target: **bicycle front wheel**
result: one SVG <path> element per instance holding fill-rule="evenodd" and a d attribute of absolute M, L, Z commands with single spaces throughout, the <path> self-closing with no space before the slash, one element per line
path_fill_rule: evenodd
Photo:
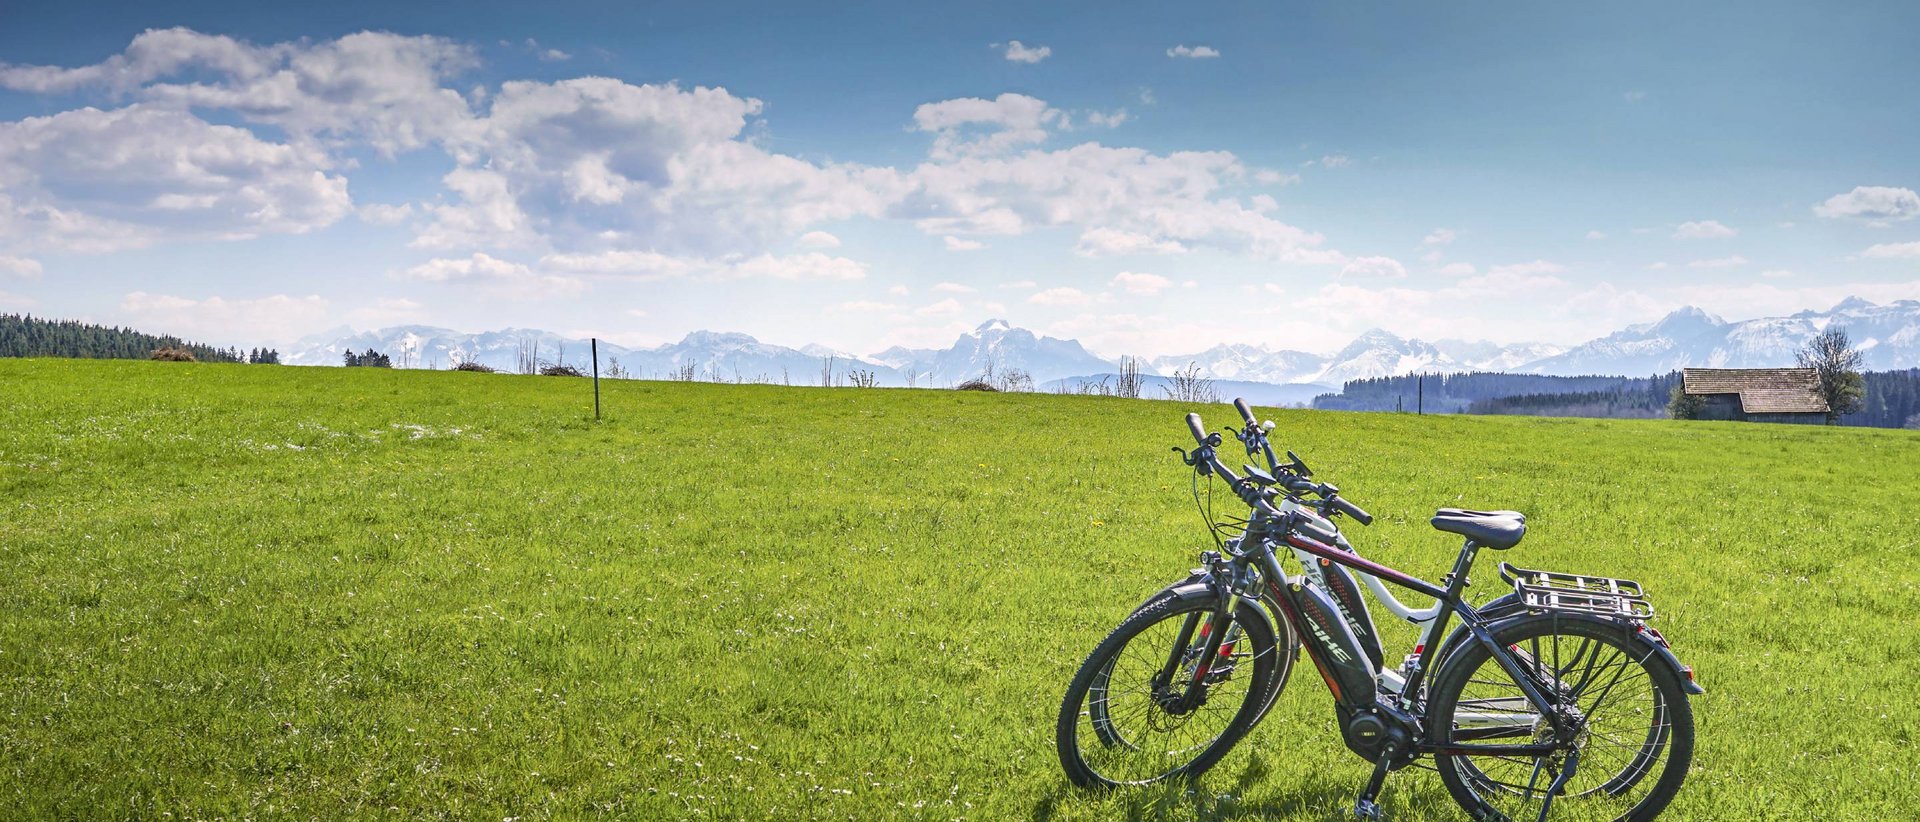
<path fill-rule="evenodd" d="M 1062 702 L 1055 735 L 1059 756 L 1069 780 L 1082 787 L 1144 785 L 1180 776 L 1194 777 L 1214 765 L 1252 725 L 1265 703 L 1277 658 L 1272 628 L 1259 611 L 1241 603 L 1229 620 L 1215 658 L 1205 658 L 1217 603 L 1211 598 L 1183 600 L 1169 593 L 1135 611 L 1099 645 L 1080 667 Z"/>
<path fill-rule="evenodd" d="M 1552 727 L 1483 644 L 1466 642 L 1441 668 L 1431 695 L 1429 715 L 1436 717 L 1437 769 L 1450 794 L 1475 818 L 1537 819 L 1553 783 L 1569 765 L 1569 753 L 1578 751 L 1572 774 L 1551 801 L 1550 818 L 1557 820 L 1651 820 L 1676 795 L 1691 760 L 1694 736 L 1690 705 L 1677 673 L 1654 657 L 1628 628 L 1614 623 L 1544 614 L 1498 628 L 1494 639 L 1509 650 L 1527 677 L 1579 729 L 1570 749 L 1542 757 L 1506 756 L 1447 749 L 1449 745 L 1525 744 L 1552 740 Z"/>

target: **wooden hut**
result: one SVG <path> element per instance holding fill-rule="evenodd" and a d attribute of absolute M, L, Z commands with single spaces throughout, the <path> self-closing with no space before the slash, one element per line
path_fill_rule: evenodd
<path fill-rule="evenodd" d="M 1809 368 L 1749 369 L 1721 369 L 1687 368 L 1683 370 L 1683 390 L 1685 394 L 1699 397 L 1702 401 L 1695 419 L 1812 424 L 1826 424 L 1829 407 L 1822 394 L 1817 371 Z"/>

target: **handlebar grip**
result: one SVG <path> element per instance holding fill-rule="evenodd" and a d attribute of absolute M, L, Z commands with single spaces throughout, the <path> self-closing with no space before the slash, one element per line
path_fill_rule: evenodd
<path fill-rule="evenodd" d="M 1296 494 L 1313 493 L 1317 487 L 1316 483 L 1309 479 L 1302 477 L 1286 477 L 1282 479 L 1282 483 L 1287 490 Z"/>
<path fill-rule="evenodd" d="M 1207 444 L 1207 437 L 1199 414 L 1190 412 L 1186 416 L 1186 421 L 1193 436 L 1197 442 L 1203 445 Z"/>
<path fill-rule="evenodd" d="M 1370 525 L 1373 520 L 1372 516 L 1362 509 L 1343 498 L 1336 497 L 1328 501 L 1330 505 L 1360 524 L 1364 526 Z"/>
<path fill-rule="evenodd" d="M 1258 424 L 1249 406 L 1243 398 L 1235 398 L 1233 402 L 1234 405 L 1247 425 L 1257 427 Z"/>

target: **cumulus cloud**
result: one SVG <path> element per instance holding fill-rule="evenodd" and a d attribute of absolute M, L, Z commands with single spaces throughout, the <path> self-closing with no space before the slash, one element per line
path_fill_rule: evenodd
<path fill-rule="evenodd" d="M 1920 215 L 1920 194 L 1906 188 L 1879 186 L 1859 186 L 1846 193 L 1837 194 L 1812 208 L 1818 216 L 1833 219 L 1858 219 L 1873 222 L 1887 222 L 1907 220 Z"/>
<path fill-rule="evenodd" d="M 1208 46 L 1189 46 L 1182 44 L 1166 50 L 1167 57 L 1175 58 L 1198 59 L 1218 58 L 1222 54 L 1217 50 Z"/>
<path fill-rule="evenodd" d="M 1097 127 L 1114 128 L 1130 119 L 1128 111 L 1123 107 L 1108 113 L 1094 111 L 1087 113 L 1087 119 L 1090 124 Z"/>
<path fill-rule="evenodd" d="M 41 276 L 43 269 L 42 265 L 36 260 L 20 257 L 0 255 L 0 276 L 6 276 L 24 279 L 35 279 Z"/>
<path fill-rule="evenodd" d="M 841 244 L 840 238 L 830 233 L 816 230 L 807 232 L 799 237 L 798 241 L 800 245 L 815 248 L 838 248 Z"/>
<path fill-rule="evenodd" d="M 1037 292 L 1028 298 L 1029 302 L 1042 305 L 1055 306 L 1066 306 L 1083 305 L 1091 301 L 1091 297 L 1079 289 L 1070 287 L 1054 287 Z"/>
<path fill-rule="evenodd" d="M 506 82 L 469 138 L 452 150 L 460 165 L 445 181 L 461 200 L 431 208 L 433 219 L 416 243 L 426 248 L 513 247 L 537 238 L 560 247 L 582 248 L 597 245 L 651 246 L 675 254 L 761 249 L 812 224 L 876 213 L 901 193 L 899 175 L 891 169 L 811 163 L 764 149 L 741 137 L 749 118 L 761 111 L 760 101 L 712 88 L 683 89 L 673 84 L 636 86 L 601 76 L 550 83 Z"/>
<path fill-rule="evenodd" d="M 912 116 L 916 130 L 936 134 L 932 155 L 936 158 L 952 158 L 961 156 L 998 153 L 1015 147 L 1042 142 L 1049 136 L 1049 129 L 1063 125 L 1065 115 L 1037 98 L 1015 93 L 1004 93 L 991 100 L 980 98 L 957 98 L 918 106 Z"/>
<path fill-rule="evenodd" d="M 965 239 L 951 235 L 947 235 L 943 238 L 945 250 L 959 252 L 978 250 L 984 247 L 984 244 L 978 241 Z"/>
<path fill-rule="evenodd" d="M 332 223 L 353 212 L 345 177 L 330 172 L 330 160 L 314 147 L 265 141 L 243 128 L 212 124 L 186 112 L 140 104 L 113 110 L 87 108 L 0 124 L 0 235 L 24 246 L 97 253 L 143 246 L 162 238 L 236 239 L 274 233 L 303 233 Z"/>
<path fill-rule="evenodd" d="M 1469 276 L 1475 274 L 1476 270 L 1475 266 L 1462 262 L 1456 262 L 1442 267 L 1438 269 L 1438 273 L 1450 276 Z"/>
<path fill-rule="evenodd" d="M 1012 40 L 1004 44 L 994 44 L 995 48 L 1001 50 L 1005 59 L 1009 61 L 1031 64 L 1038 63 L 1053 54 L 1051 48 L 1043 45 L 1037 46 L 1028 46 L 1017 40 Z"/>
<path fill-rule="evenodd" d="M 1722 258 L 1696 260 L 1689 263 L 1689 267 L 1697 269 L 1722 269 L 1739 267 L 1747 265 L 1749 261 L 1741 256 L 1736 255 Z"/>
<path fill-rule="evenodd" d="M 973 293 L 977 290 L 973 287 L 958 283 L 950 282 L 942 282 L 933 286 L 931 290 L 944 293 L 965 294 Z"/>
<path fill-rule="evenodd" d="M 1129 294 L 1139 296 L 1155 296 L 1170 286 L 1171 282 L 1168 278 L 1148 273 L 1128 272 L 1120 272 L 1111 280 L 1110 284 L 1121 289 Z"/>
<path fill-rule="evenodd" d="M 1876 244 L 1861 252 L 1862 257 L 1880 259 L 1920 259 L 1920 241 L 1914 242 Z"/>
<path fill-rule="evenodd" d="M 1151 235 L 1108 228 L 1093 228 L 1082 233 L 1074 251 L 1081 256 L 1094 257 L 1141 253 L 1175 254 L 1184 252 L 1188 249 L 1176 240 L 1157 240 Z"/>
<path fill-rule="evenodd" d="M 1115 234 L 1083 235 L 1084 253 L 1096 254 L 1114 250 L 1109 241 L 1135 243 L 1140 236 L 1158 250 L 1201 246 L 1275 261 L 1333 263 L 1343 259 L 1338 253 L 1319 249 L 1322 236 L 1271 218 L 1221 194 L 1226 187 L 1244 182 L 1249 170 L 1228 152 L 1178 152 L 1159 156 L 1144 149 L 1085 144 L 1055 151 L 1031 151 L 1017 156 L 969 157 L 918 166 L 910 176 L 916 187 L 890 214 L 914 219 L 928 233 L 1020 234 L 1038 227 L 1089 226 L 1137 236 L 1131 239 Z"/>
<path fill-rule="evenodd" d="M 1730 238 L 1738 235 L 1738 231 L 1715 220 L 1685 222 L 1678 225 L 1673 235 L 1673 239 L 1719 239 Z"/>
<path fill-rule="evenodd" d="M 780 256 L 769 254 L 751 256 L 735 255 L 713 258 L 669 255 L 654 251 L 614 250 L 605 252 L 551 254 L 540 259 L 539 266 L 545 271 L 577 275 L 593 275 L 615 278 L 649 280 L 696 276 L 722 280 L 729 279 L 764 278 L 797 281 L 849 281 L 863 279 L 867 274 L 867 266 L 855 260 L 813 252 Z"/>
<path fill-rule="evenodd" d="M 414 209 L 411 203 L 395 204 L 368 203 L 360 205 L 356 210 L 357 216 L 364 222 L 376 225 L 390 226 L 403 223 L 413 216 Z"/>
<path fill-rule="evenodd" d="M 1536 259 L 1530 262 L 1495 266 L 1489 269 L 1489 275 L 1497 277 L 1533 277 L 1563 273 L 1567 270 L 1565 266 L 1545 260 Z"/>
<path fill-rule="evenodd" d="M 1598 230 L 1591 230 L 1586 233 L 1585 238 L 1589 240 L 1602 240 L 1607 239 L 1607 235 L 1603 232 Z"/>
<path fill-rule="evenodd" d="M 1359 277 L 1393 279 L 1400 279 L 1406 276 L 1405 267 L 1395 259 L 1383 256 L 1367 256 L 1355 258 L 1346 262 L 1340 272 L 1341 277 Z"/>
<path fill-rule="evenodd" d="M 1315 161 L 1309 161 L 1309 165 L 1316 163 L 1324 168 L 1342 168 L 1351 165 L 1352 161 L 1347 155 L 1341 154 L 1333 154 L 1324 156 Z"/>
<path fill-rule="evenodd" d="M 957 299 L 949 298 L 918 308 L 914 310 L 915 315 L 925 317 L 950 316 L 959 314 L 965 309 Z"/>
<path fill-rule="evenodd" d="M 137 291 L 125 295 L 118 309 L 131 325 L 148 328 L 164 328 L 169 333 L 219 344 L 257 343 L 261 341 L 287 341 L 323 328 L 329 324 L 329 302 L 318 295 L 299 297 L 281 294 L 257 298 L 230 298 L 215 296 L 199 299 Z"/>
<path fill-rule="evenodd" d="M 471 117 L 467 103 L 459 93 L 443 87 L 441 82 L 478 65 L 472 48 L 438 37 L 407 37 L 381 32 L 362 32 L 323 42 L 298 41 L 259 46 L 229 37 L 174 28 L 142 32 L 122 53 L 95 64 L 72 68 L 9 65 L 0 67 L 0 87 L 39 93 L 65 93 L 93 90 L 175 108 L 229 109 L 250 122 L 272 125 L 298 136 L 327 135 L 369 144 L 386 153 L 416 148 L 460 130 Z"/>
<path fill-rule="evenodd" d="M 1456 238 L 1456 232 L 1446 228 L 1438 228 L 1424 237 L 1422 241 L 1423 245 L 1437 245 L 1442 246 L 1451 244 Z"/>

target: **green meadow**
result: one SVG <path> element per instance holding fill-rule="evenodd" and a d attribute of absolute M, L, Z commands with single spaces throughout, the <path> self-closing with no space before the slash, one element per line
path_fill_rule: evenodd
<path fill-rule="evenodd" d="M 1189 569 L 1208 538 L 1171 445 L 1191 445 L 1180 417 L 1198 409 L 1215 428 L 1233 421 L 1230 407 L 1088 397 L 617 381 L 603 383 L 606 419 L 594 421 L 588 380 L 462 373 L 74 360 L 0 360 L 0 817 L 23 818 L 877 819 L 1342 818 L 1369 768 L 1340 744 L 1326 688 L 1303 666 L 1268 719 L 1198 785 L 1099 795 L 1068 789 L 1054 756 L 1053 715 L 1078 662 L 1142 598 Z M 1368 557 L 1437 579 L 1458 547 L 1425 523 L 1436 506 L 1522 509 L 1531 519 L 1526 542 L 1497 560 L 1641 580 L 1661 611 L 1655 621 L 1709 691 L 1694 701 L 1699 738 L 1693 771 L 1665 819 L 1910 819 L 1920 805 L 1920 566 L 1920 432 L 1765 425 L 1268 411 L 1280 442 L 1380 519 L 1350 536 Z M 1384 803 L 1392 819 L 1464 819 L 1432 773 L 1411 768 L 1390 778 Z M 1474 599 L 1502 593 L 1485 558 Z M 1404 654 L 1411 632 L 1392 626 L 1388 657 Z"/>

